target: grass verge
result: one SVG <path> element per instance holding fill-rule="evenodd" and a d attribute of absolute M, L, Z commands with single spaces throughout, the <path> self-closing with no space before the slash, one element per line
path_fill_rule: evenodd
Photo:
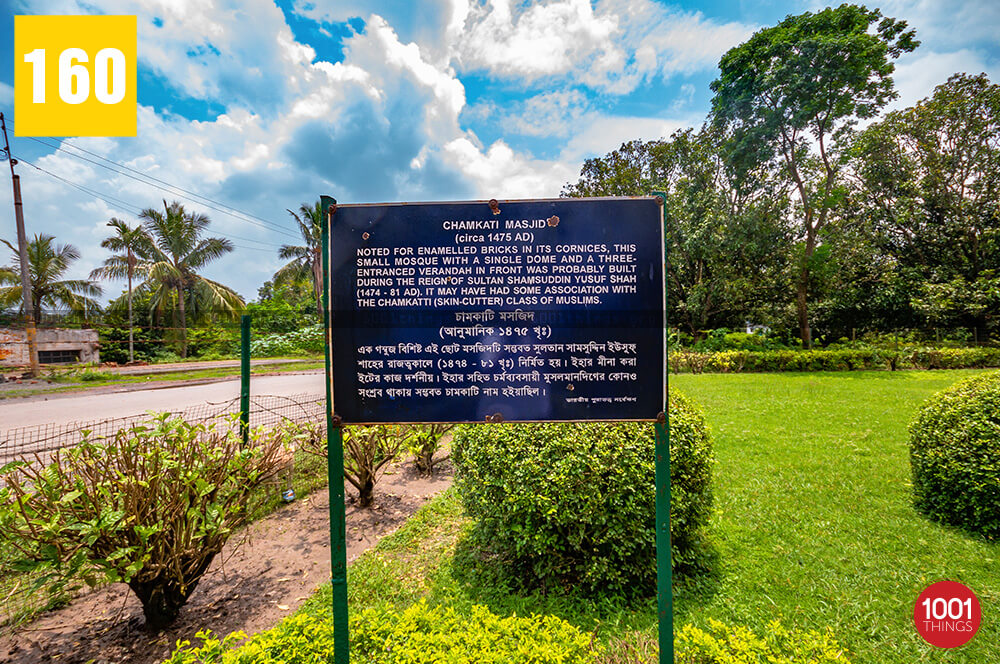
<path fill-rule="evenodd" d="M 718 460 L 714 482 L 717 505 L 709 531 L 719 561 L 706 577 L 676 584 L 674 625 L 708 628 L 713 620 L 766 634 L 776 618 L 786 627 L 823 633 L 830 627 L 854 664 L 932 662 L 1000 662 L 1000 623 L 993 619 L 1000 610 L 1000 545 L 930 522 L 912 508 L 906 427 L 921 403 L 935 392 L 977 371 L 894 372 L 670 376 L 671 383 L 702 404 L 712 431 Z M 651 602 L 630 607 L 569 597 L 519 596 L 491 583 L 487 575 L 469 575 L 463 563 L 462 534 L 469 525 L 452 491 L 423 507 L 405 526 L 362 556 L 350 569 L 348 584 L 352 612 L 379 605 L 403 609 L 423 597 L 464 610 L 479 602 L 500 615 L 556 614 L 612 645 L 613 662 L 655 662 L 656 611 Z M 972 587 L 982 603 L 984 619 L 979 633 L 966 647 L 942 651 L 925 643 L 913 627 L 913 607 L 920 590 L 940 579 L 956 579 Z M 324 586 L 299 611 L 330 612 L 330 586 Z"/>
<path fill-rule="evenodd" d="M 713 435 L 718 462 L 714 478 L 717 509 L 709 529 L 722 561 L 715 580 L 678 595 L 676 622 L 703 625 L 710 619 L 762 629 L 769 619 L 778 618 L 802 628 L 832 627 L 856 663 L 940 661 L 945 662 L 1000 662 L 1000 621 L 984 617 L 1000 613 L 1000 545 L 929 521 L 913 509 L 907 427 L 921 403 L 935 392 L 980 371 L 952 371 L 670 376 L 670 387 L 680 389 L 702 404 Z M 944 579 L 959 580 L 975 590 L 982 604 L 984 619 L 978 635 L 963 648 L 943 652 L 925 643 L 913 627 L 913 609 L 918 594 L 931 583 Z"/>

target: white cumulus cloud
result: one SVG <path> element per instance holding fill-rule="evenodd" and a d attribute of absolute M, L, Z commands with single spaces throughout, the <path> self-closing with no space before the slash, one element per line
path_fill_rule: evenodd
<path fill-rule="evenodd" d="M 532 82 L 545 78 L 566 78 L 597 90 L 617 94 L 628 93 L 644 82 L 658 77 L 667 78 L 677 74 L 689 74 L 713 68 L 723 53 L 747 38 L 753 27 L 734 22 L 719 23 L 698 12 L 687 12 L 649 0 L 600 0 L 593 6 L 589 0 L 551 0 L 547 2 L 525 4 L 502 0 L 451 0 L 451 15 L 446 33 L 456 65 L 463 71 L 485 70 L 495 75 Z"/>

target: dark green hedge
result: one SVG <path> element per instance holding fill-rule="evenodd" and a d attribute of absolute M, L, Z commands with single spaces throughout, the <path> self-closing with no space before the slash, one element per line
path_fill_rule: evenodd
<path fill-rule="evenodd" d="M 772 351 L 724 351 L 712 353 L 689 351 L 671 351 L 668 358 L 669 372 L 674 373 L 729 373 L 752 372 L 881 370 L 987 368 L 1000 367 L 1000 348 L 984 347 L 980 348 L 925 349 L 888 350 L 884 349 L 849 349 L 796 351 L 792 350 Z"/>
<path fill-rule="evenodd" d="M 591 595 L 651 595 L 655 588 L 654 477 L 654 428 L 647 424 L 528 424 L 520 425 L 465 425 L 454 433 L 454 457 L 458 470 L 456 482 L 466 511 L 476 521 L 471 542 L 512 585 L 528 589 L 577 588 Z M 670 398 L 673 500 L 671 514 L 675 566 L 692 562 L 698 538 L 711 510 L 711 444 L 701 415 L 675 390 Z"/>
<path fill-rule="evenodd" d="M 938 393 L 926 402 L 910 426 L 910 451 L 915 503 L 918 509 L 937 520 L 982 534 L 989 539 L 1000 539 L 1000 371 L 967 379 Z"/>

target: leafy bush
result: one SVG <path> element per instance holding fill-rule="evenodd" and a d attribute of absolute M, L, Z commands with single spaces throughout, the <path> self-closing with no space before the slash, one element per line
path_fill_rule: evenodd
<path fill-rule="evenodd" d="M 154 364 L 175 363 L 183 362 L 185 358 L 181 358 L 181 356 L 172 350 L 164 346 L 156 351 L 152 356 L 152 360 Z"/>
<path fill-rule="evenodd" d="M 655 508 L 654 432 L 652 424 L 525 424 L 521 425 L 463 425 L 456 428 L 452 444 L 458 472 L 457 485 L 466 511 L 476 522 L 471 538 L 472 546 L 497 565 L 511 585 L 542 589 L 579 587 L 590 595 L 648 595 L 654 591 L 656 570 L 654 518 Z M 675 566 L 695 562 L 696 546 L 711 509 L 711 444 L 701 415 L 675 390 L 670 396 L 672 480 L 671 528 Z"/>
<path fill-rule="evenodd" d="M 950 369 L 1000 367 L 1000 348 L 983 347 L 939 349 L 913 348 L 897 350 L 875 348 L 830 350 L 791 350 L 763 351 L 733 350 L 710 353 L 680 350 L 670 352 L 668 358 L 669 371 L 673 373 L 691 372 L 736 373 L 743 372 L 824 371 L 923 369 Z"/>
<path fill-rule="evenodd" d="M 503 664 L 520 662 L 566 664 L 593 662 L 595 654 L 591 647 L 591 637 L 557 616 L 501 617 L 480 606 L 473 606 L 468 615 L 463 615 L 448 607 L 429 607 L 424 600 L 398 613 L 379 608 L 363 611 L 354 632 L 354 644 L 359 654 L 368 661 L 380 664 L 429 664 L 439 662 L 453 664 Z"/>
<path fill-rule="evenodd" d="M 304 354 L 319 354 L 323 352 L 325 337 L 323 325 L 312 325 L 288 333 L 267 335 L 251 341 L 251 356 L 256 357 L 271 357 Z"/>
<path fill-rule="evenodd" d="M 92 586 L 99 583 L 126 582 L 142 603 L 147 625 L 155 629 L 173 620 L 233 531 L 252 519 L 252 491 L 276 473 L 282 464 L 280 439 L 255 439 L 244 449 L 234 426 L 195 425 L 163 414 L 150 422 L 122 430 L 106 441 L 86 440 L 77 446 L 54 452 L 50 464 L 15 462 L 0 468 L 0 539 L 17 550 L 16 570 L 39 573 L 35 589 L 45 586 L 55 595 L 81 580 Z"/>
<path fill-rule="evenodd" d="M 726 328 L 721 328 L 708 331 L 707 335 L 693 346 L 695 350 L 705 352 L 716 352 L 734 350 L 759 351 L 787 349 L 785 345 L 775 338 L 759 333 L 733 332 Z"/>
<path fill-rule="evenodd" d="M 442 442 L 444 435 L 453 429 L 454 425 L 446 424 L 430 424 L 412 428 L 406 442 L 408 450 L 413 457 L 417 472 L 424 474 L 432 474 L 436 464 L 449 458 L 450 455 L 434 457 L 442 448 Z"/>
<path fill-rule="evenodd" d="M 910 454 L 916 507 L 932 518 L 979 533 L 990 539 L 1000 538 L 1000 371 L 967 379 L 938 393 L 926 402 L 910 426 Z"/>
<path fill-rule="evenodd" d="M 291 332 L 309 326 L 314 326 L 321 323 L 316 313 L 315 299 L 312 295 L 311 282 L 308 286 L 308 300 L 301 300 L 293 287 L 283 286 L 274 289 L 269 299 L 247 304 L 246 313 L 251 316 L 253 335 L 281 334 Z"/>
<path fill-rule="evenodd" d="M 789 630 L 776 620 L 769 623 L 763 635 L 759 636 L 746 627 L 730 626 L 710 619 L 708 632 L 687 624 L 680 629 L 675 642 L 676 662 L 682 664 L 850 664 L 843 650 L 838 644 L 831 630 L 823 632 Z"/>
<path fill-rule="evenodd" d="M 188 348 L 188 356 L 192 358 L 196 357 L 204 360 L 238 357 L 240 350 L 240 329 L 238 321 L 213 321 L 197 327 L 189 327 L 186 332 Z"/>
<path fill-rule="evenodd" d="M 422 601 L 400 612 L 380 608 L 368 609 L 351 619 L 351 660 L 360 664 L 520 664 L 581 664 L 595 662 L 590 636 L 555 616 L 501 617 L 480 606 L 474 606 L 467 616 L 447 607 L 431 607 Z M 273 629 L 254 636 L 237 648 L 237 643 L 247 637 L 239 632 L 220 640 L 205 632 L 199 632 L 200 646 L 192 647 L 188 641 L 178 642 L 178 648 L 164 664 L 326 664 L 333 659 L 333 625 L 328 617 L 299 612 Z"/>
<path fill-rule="evenodd" d="M 112 380 L 118 376 L 114 373 L 105 371 L 100 371 L 89 369 L 79 372 L 79 380 L 87 382 Z"/>
<path fill-rule="evenodd" d="M 126 323 L 116 323 L 112 317 L 112 325 L 97 327 L 100 345 L 100 356 L 102 361 L 124 364 L 129 361 L 128 343 L 129 331 Z M 155 331 L 142 326 L 133 328 L 133 339 L 134 359 L 139 362 L 149 361 L 154 357 L 158 344 L 154 336 Z"/>
<path fill-rule="evenodd" d="M 829 628 L 823 632 L 788 630 L 778 620 L 769 623 L 762 637 L 745 627 L 729 626 L 710 618 L 708 631 L 687 624 L 678 630 L 675 641 L 675 663 L 684 664 L 851 664 Z M 645 632 L 635 632 L 609 644 L 599 658 L 600 664 L 657 664 L 659 651 L 656 635 Z"/>

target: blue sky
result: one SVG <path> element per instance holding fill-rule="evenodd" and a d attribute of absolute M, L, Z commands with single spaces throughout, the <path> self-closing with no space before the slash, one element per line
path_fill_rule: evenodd
<path fill-rule="evenodd" d="M 299 242 L 288 212 L 326 192 L 344 202 L 402 201 L 557 196 L 565 183 L 575 180 L 585 158 L 606 153 L 631 138 L 654 139 L 702 122 L 707 112 L 719 56 L 757 30 L 793 14 L 826 6 L 816 2 L 661 2 L 654 0 L 553 0 L 533 2 L 506 0 L 220 0 L 210 3 L 199 0 L 0 0 L 0 108 L 13 122 L 13 15 L 18 14 L 136 14 L 139 28 L 139 124 L 136 138 L 13 138 L 13 153 L 49 173 L 19 165 L 28 233 L 45 232 L 82 249 L 72 276 L 83 277 L 107 256 L 99 246 L 111 216 L 133 221 L 139 209 L 176 199 L 212 218 L 214 233 L 231 238 L 238 248 L 205 272 L 251 298 L 278 267 L 277 246 Z M 957 3 L 894 0 L 873 6 L 916 27 L 922 47 L 897 61 L 898 107 L 914 103 L 955 72 L 985 72 L 1000 81 L 1000 4 L 984 1 Z M 9 182 L 0 186 L 0 238 L 15 238 Z M 128 177 L 103 158 L 158 179 L 157 186 Z M 117 296 L 122 285 L 105 283 L 106 295 Z"/>

